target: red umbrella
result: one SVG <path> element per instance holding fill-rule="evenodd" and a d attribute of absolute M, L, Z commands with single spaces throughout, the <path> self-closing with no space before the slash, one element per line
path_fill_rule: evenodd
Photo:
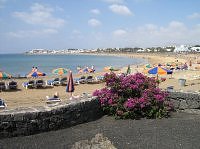
<path fill-rule="evenodd" d="M 75 88 L 74 90 L 74 85 L 73 80 L 72 71 L 70 71 L 69 74 L 66 88 L 66 92 L 70 92 L 71 94 L 71 98 L 72 96 L 72 92 L 74 92 Z"/>

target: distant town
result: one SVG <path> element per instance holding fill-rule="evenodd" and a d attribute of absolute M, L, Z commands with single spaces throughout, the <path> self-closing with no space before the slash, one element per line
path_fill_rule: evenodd
<path fill-rule="evenodd" d="M 33 49 L 26 52 L 24 53 L 27 54 L 31 54 L 35 55 L 42 54 L 62 54 L 71 54 L 88 53 L 102 53 L 107 52 L 111 53 L 116 52 L 126 52 L 139 53 L 143 53 L 150 52 L 148 53 L 161 52 L 187 52 L 200 53 L 200 45 L 190 46 L 185 45 L 182 45 L 178 46 L 172 46 L 160 47 L 142 48 L 137 47 L 131 48 L 106 48 L 88 49 L 63 49 L 58 50 L 52 49 L 53 50 L 47 49 Z"/>

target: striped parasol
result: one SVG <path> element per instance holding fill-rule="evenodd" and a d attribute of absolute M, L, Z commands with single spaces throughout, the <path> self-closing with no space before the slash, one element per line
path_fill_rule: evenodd
<path fill-rule="evenodd" d="M 9 74 L 5 72 L 1 71 L 0 72 L 0 79 L 10 78 L 13 77 Z"/>
<path fill-rule="evenodd" d="M 62 68 L 58 68 L 53 70 L 52 69 L 52 73 L 58 75 L 60 75 L 67 74 L 68 70 L 69 69 Z"/>
<path fill-rule="evenodd" d="M 149 74 L 154 74 L 161 75 L 172 74 L 172 71 L 159 66 L 155 67 L 149 70 L 148 71 Z"/>

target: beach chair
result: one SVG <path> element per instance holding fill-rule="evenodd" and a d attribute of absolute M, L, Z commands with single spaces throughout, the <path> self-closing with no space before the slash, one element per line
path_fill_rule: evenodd
<path fill-rule="evenodd" d="M 8 88 L 11 90 L 17 90 L 17 85 L 18 87 L 17 82 L 13 81 L 12 81 L 8 83 Z"/>
<path fill-rule="evenodd" d="M 53 80 L 46 80 L 46 85 L 44 86 L 49 87 L 53 87 Z"/>
<path fill-rule="evenodd" d="M 61 85 L 66 86 L 67 84 L 67 77 L 65 77 L 61 79 L 60 82 Z"/>
<path fill-rule="evenodd" d="M 26 88 L 35 88 L 35 81 L 33 80 L 29 80 L 31 81 L 28 81 Z"/>
<path fill-rule="evenodd" d="M 80 78 L 74 78 L 74 85 L 79 85 L 80 84 L 79 79 Z"/>
<path fill-rule="evenodd" d="M 3 99 L 0 99 L 0 109 L 5 109 L 7 106 Z"/>
<path fill-rule="evenodd" d="M 93 76 L 89 76 L 86 78 L 86 82 L 89 84 L 91 84 L 95 83 L 95 78 L 94 80 Z"/>
<path fill-rule="evenodd" d="M 37 88 L 41 88 L 45 87 L 45 82 L 42 80 L 36 80 L 35 83 L 35 87 Z"/>
<path fill-rule="evenodd" d="M 103 82 L 104 80 L 104 76 L 97 76 L 96 79 L 97 80 L 100 82 Z"/>
<path fill-rule="evenodd" d="M 52 84 L 56 86 L 60 85 L 60 78 L 56 78 L 54 79 Z"/>
<path fill-rule="evenodd" d="M 79 80 L 80 85 L 81 84 L 85 84 L 87 81 L 86 82 L 86 77 L 85 76 L 81 76 Z"/>
<path fill-rule="evenodd" d="M 52 103 L 61 102 L 61 99 L 58 97 L 52 97 L 46 96 L 47 101 L 45 102 L 48 103 Z"/>
<path fill-rule="evenodd" d="M 5 82 L 0 82 L 0 91 L 2 91 L 6 90 L 6 86 Z"/>

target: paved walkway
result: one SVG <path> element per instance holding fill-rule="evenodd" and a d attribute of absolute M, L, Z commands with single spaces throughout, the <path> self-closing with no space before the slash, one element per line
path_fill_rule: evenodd
<path fill-rule="evenodd" d="M 181 113 L 174 113 L 172 117 L 167 119 L 159 119 L 153 120 L 149 119 L 135 120 L 116 120 L 111 117 L 105 116 L 100 119 L 95 121 L 56 131 L 47 132 L 35 135 L 22 137 L 12 138 L 7 138 L 0 141 L 0 148 L 4 148 L 7 149 L 12 148 L 19 149 L 17 148 L 30 149 L 40 148 L 43 149 L 64 148 L 69 149 L 75 142 L 86 139 L 90 140 L 92 138 L 98 133 L 102 133 L 104 137 L 106 137 L 113 143 L 116 148 L 121 149 L 200 149 L 200 115 Z"/>

